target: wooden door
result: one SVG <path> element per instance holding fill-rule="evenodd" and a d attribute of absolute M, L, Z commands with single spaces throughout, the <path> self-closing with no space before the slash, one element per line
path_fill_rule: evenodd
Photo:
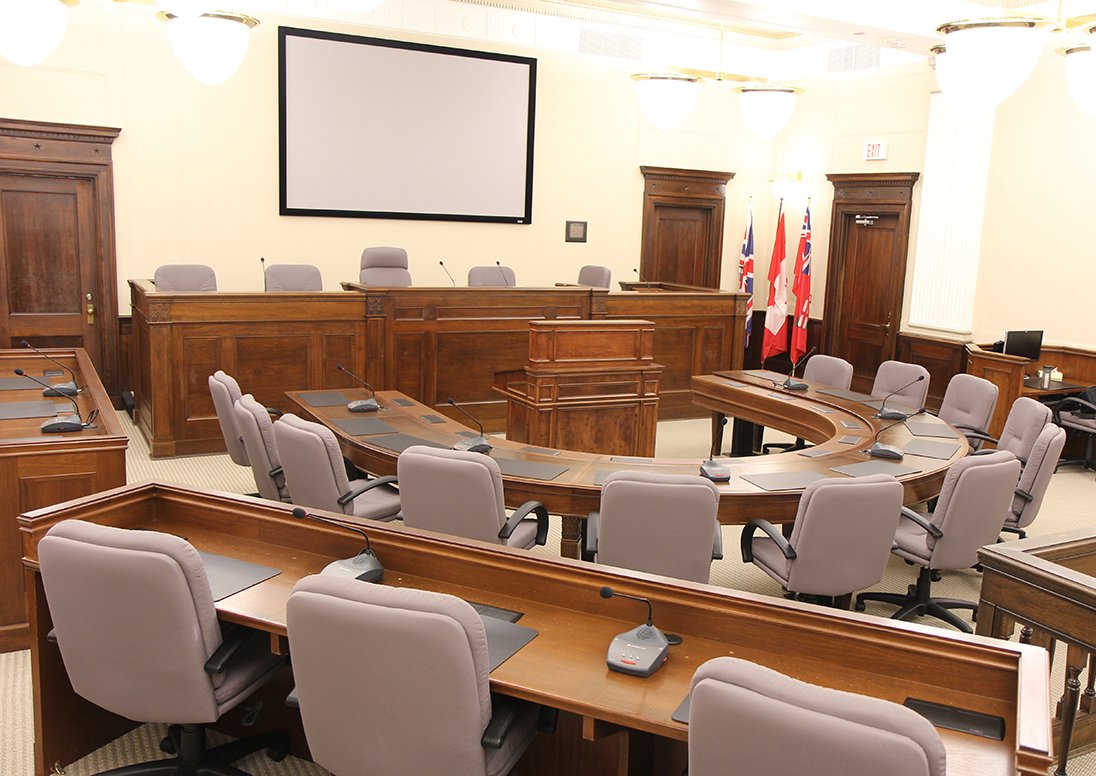
<path fill-rule="evenodd" d="M 902 308 L 912 192 L 918 173 L 855 176 L 828 175 L 835 185 L 824 321 L 825 352 L 849 361 L 854 366 L 853 390 L 869 391 L 879 364 L 895 357 Z"/>
<path fill-rule="evenodd" d="M 663 282 L 718 289 L 720 282 L 726 183 L 733 177 L 733 173 L 641 167 L 645 180 L 641 255 L 639 273 L 641 281 Z"/>

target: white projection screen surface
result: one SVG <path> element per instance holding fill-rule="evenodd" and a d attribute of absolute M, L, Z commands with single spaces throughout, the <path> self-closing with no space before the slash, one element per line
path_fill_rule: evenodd
<path fill-rule="evenodd" d="M 283 27 L 279 31 L 280 123 L 280 214 L 284 215 L 362 217 L 493 222 L 527 224 L 531 222 L 536 59 Z"/>

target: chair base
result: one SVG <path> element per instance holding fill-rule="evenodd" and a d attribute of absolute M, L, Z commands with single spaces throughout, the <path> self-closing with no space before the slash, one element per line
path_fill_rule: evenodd
<path fill-rule="evenodd" d="M 943 598 L 935 598 L 930 595 L 932 572 L 928 567 L 921 567 L 916 584 L 910 587 L 907 595 L 888 593 L 862 593 L 856 596 L 856 611 L 865 611 L 865 601 L 877 601 L 894 604 L 900 607 L 890 618 L 907 621 L 915 617 L 927 615 L 934 617 L 966 633 L 973 633 L 973 629 L 965 622 L 950 611 L 952 609 L 967 609 L 977 612 L 977 604 L 959 599 Z"/>
<path fill-rule="evenodd" d="M 778 442 L 764 443 L 761 448 L 762 454 L 769 454 L 775 449 L 791 452 L 805 449 L 809 446 L 803 438 L 797 438 L 794 443 Z"/>
<path fill-rule="evenodd" d="M 1064 466 L 1081 465 L 1084 470 L 1096 470 L 1096 460 L 1094 460 L 1093 447 L 1094 434 L 1075 429 L 1067 428 L 1068 439 L 1073 437 L 1078 433 L 1087 433 L 1084 457 L 1072 459 L 1060 459 L 1055 466 L 1055 473 L 1060 468 Z"/>
<path fill-rule="evenodd" d="M 205 725 L 171 725 L 167 739 L 160 744 L 165 751 L 177 753 L 175 757 L 119 767 L 102 773 L 97 776 L 249 776 L 245 772 L 232 766 L 233 762 L 262 749 L 266 749 L 269 757 L 276 762 L 285 757 L 288 749 L 288 738 L 282 733 L 268 733 L 240 739 L 207 749 L 205 745 Z"/>

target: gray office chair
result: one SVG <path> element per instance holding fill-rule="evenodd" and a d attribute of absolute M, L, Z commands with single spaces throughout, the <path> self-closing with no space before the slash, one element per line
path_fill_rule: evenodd
<path fill-rule="evenodd" d="M 241 466 L 249 466 L 250 463 L 233 408 L 236 401 L 240 399 L 242 393 L 238 383 L 235 379 L 221 370 L 208 377 L 208 384 L 227 451 L 232 461 Z"/>
<path fill-rule="evenodd" d="M 158 292 L 212 292 L 217 290 L 216 276 L 214 270 L 207 265 L 193 264 L 173 264 L 159 266 L 154 273 L 153 282 Z"/>
<path fill-rule="evenodd" d="M 1093 440 L 1096 435 L 1096 405 L 1089 400 L 1096 395 L 1096 387 L 1089 387 L 1078 397 L 1068 397 L 1056 404 L 1053 410 L 1054 422 L 1066 430 L 1068 436 L 1072 437 L 1079 433 L 1086 434 L 1086 440 L 1084 457 L 1080 459 L 1059 460 L 1059 466 L 1080 464 L 1086 469 L 1096 469 L 1096 462 L 1093 455 Z"/>
<path fill-rule="evenodd" d="M 404 525 L 507 546 L 525 548 L 545 544 L 548 527 L 548 514 L 543 504 L 535 501 L 526 502 L 508 518 L 505 511 L 501 473 L 498 463 L 488 456 L 478 453 L 435 448 L 418 445 L 406 448 L 398 457 L 397 470 L 401 488 Z"/>
<path fill-rule="evenodd" d="M 968 374 L 962 373 L 953 376 L 949 382 L 939 411 L 938 417 L 965 433 L 972 432 L 978 435 L 985 435 L 994 412 L 998 398 L 999 390 L 995 384 L 985 379 Z M 981 436 L 971 436 L 967 438 L 974 450 L 980 448 L 983 440 Z"/>
<path fill-rule="evenodd" d="M 467 283 L 468 287 L 516 287 L 516 277 L 513 269 L 507 266 L 489 265 L 472 267 L 468 272 Z"/>
<path fill-rule="evenodd" d="M 921 566 L 916 585 L 912 586 L 908 595 L 883 593 L 862 593 L 856 596 L 856 610 L 863 611 L 867 600 L 889 602 L 901 607 L 892 615 L 893 619 L 908 620 L 915 616 L 931 615 L 969 634 L 973 629 L 949 610 L 957 608 L 978 609 L 975 602 L 931 597 L 931 571 L 968 569 L 976 564 L 978 548 L 996 541 L 1019 479 L 1021 464 L 1011 452 L 1000 450 L 959 460 L 948 469 L 935 510 L 925 516 L 904 507 L 894 539 L 893 554 Z"/>
<path fill-rule="evenodd" d="M 893 393 L 887 401 L 887 407 L 906 408 L 917 410 L 925 406 L 930 381 L 928 371 L 920 365 L 896 361 L 885 361 L 879 366 L 871 392 L 872 397 L 882 399 Z M 905 387 L 919 377 L 924 378 L 920 381 Z"/>
<path fill-rule="evenodd" d="M 408 256 L 405 249 L 397 247 L 371 247 L 362 250 L 359 279 L 361 285 L 376 287 L 405 287 L 413 285 L 408 268 Z"/>
<path fill-rule="evenodd" d="M 313 265 L 305 264 L 274 264 L 265 269 L 265 290 L 269 292 L 285 291 L 304 292 L 323 291 L 322 277 L 319 269 Z"/>
<path fill-rule="evenodd" d="M 1026 461 L 1023 466 L 1011 506 L 1006 516 L 1002 530 L 1019 535 L 1019 539 L 1026 538 L 1026 529 L 1036 518 L 1051 478 L 1056 469 L 1066 441 L 1066 431 L 1053 423 L 1047 423 L 1031 447 Z"/>
<path fill-rule="evenodd" d="M 349 479 L 338 441 L 333 432 L 323 425 L 302 419 L 288 412 L 273 423 L 275 438 L 285 479 L 293 504 L 307 508 L 320 509 L 357 517 L 385 521 L 396 519 L 400 511 L 400 492 L 393 488 L 396 478 L 391 476 L 379 477 L 371 480 L 363 478 Z"/>
<path fill-rule="evenodd" d="M 608 267 L 596 265 L 585 265 L 580 270 L 577 281 L 578 285 L 594 287 L 595 288 L 609 288 L 611 283 L 611 271 Z"/>
<path fill-rule="evenodd" d="M 233 411 L 253 473 L 259 495 L 269 500 L 291 502 L 278 451 L 273 423 L 269 410 L 254 400 L 251 394 L 245 394 L 234 403 Z"/>
<path fill-rule="evenodd" d="M 880 474 L 847 479 L 823 479 L 807 485 L 801 496 L 791 536 L 786 540 L 779 527 L 760 519 L 749 520 L 741 535 L 742 562 L 754 564 L 780 584 L 793 597 L 809 596 L 822 598 L 822 602 L 848 609 L 853 592 L 873 586 L 883 579 L 902 507 L 903 487 L 891 475 Z M 758 529 L 765 535 L 756 536 Z"/>
<path fill-rule="evenodd" d="M 228 764 L 264 747 L 275 760 L 285 755 L 287 744 L 284 736 L 268 735 L 239 740 L 211 749 L 205 749 L 205 727 L 242 702 L 276 674 L 285 659 L 270 654 L 269 634 L 219 624 L 202 557 L 186 540 L 164 533 L 123 529 L 68 519 L 53 526 L 38 544 L 42 581 L 65 669 L 75 692 L 92 703 L 136 722 L 174 723 L 163 746 L 177 757 L 113 769 L 109 776 L 154 776 L 206 774 L 210 776 L 247 776 Z"/>
<path fill-rule="evenodd" d="M 287 626 L 299 707 L 312 760 L 337 775 L 421 776 L 425 774 L 499 775 L 508 774 L 536 735 L 539 706 L 492 695 L 489 690 L 488 644 L 482 620 L 470 604 L 453 596 L 416 589 L 365 584 L 353 579 L 310 575 L 296 584 L 286 606 Z"/>
<path fill-rule="evenodd" d="M 847 776 L 854 774 L 885 774 L 889 776 L 944 776 L 946 772 L 946 751 L 933 725 L 919 713 L 893 702 L 806 683 L 765 667 L 732 657 L 719 657 L 702 664 L 693 676 L 689 720 L 688 776 L 722 776 L 733 773 L 773 776 Z"/>
<path fill-rule="evenodd" d="M 670 475 L 631 471 L 619 471 L 607 475 L 602 490 L 599 511 L 590 513 L 586 521 L 586 553 L 599 563 L 703 583 L 709 582 L 711 560 L 723 558 L 721 532 L 718 520 L 719 491 L 711 481 L 697 475 Z"/>
<path fill-rule="evenodd" d="M 1013 403 L 999 439 L 994 438 L 989 435 L 966 431 L 969 440 L 993 443 L 997 450 L 1006 450 L 1013 453 L 1021 462 L 1026 462 L 1030 454 L 1033 445 L 1047 423 L 1053 422 L 1053 412 L 1050 407 L 1027 397 L 1019 397 Z"/>
<path fill-rule="evenodd" d="M 811 357 L 804 368 L 803 379 L 813 385 L 818 384 L 848 390 L 853 376 L 853 365 L 846 360 L 828 355 L 819 354 Z"/>

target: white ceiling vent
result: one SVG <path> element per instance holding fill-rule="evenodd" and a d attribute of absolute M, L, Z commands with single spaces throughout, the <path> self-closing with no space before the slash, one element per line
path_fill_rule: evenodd
<path fill-rule="evenodd" d="M 860 44 L 832 49 L 829 53 L 828 72 L 832 73 L 875 68 L 880 65 L 880 47 L 872 44 Z"/>
<path fill-rule="evenodd" d="M 584 28 L 579 31 L 579 53 L 588 54 L 637 61 L 642 58 L 643 42 L 640 36 L 621 33 L 615 33 L 589 28 Z"/>

